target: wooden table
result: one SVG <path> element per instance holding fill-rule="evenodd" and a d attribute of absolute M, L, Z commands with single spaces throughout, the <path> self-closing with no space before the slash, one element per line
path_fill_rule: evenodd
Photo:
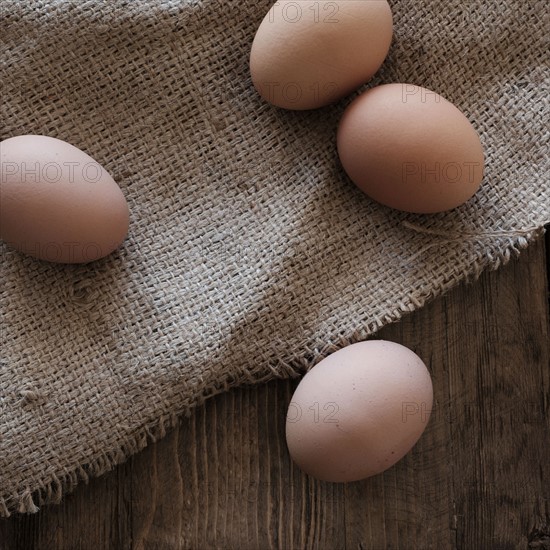
<path fill-rule="evenodd" d="M 60 505 L 45 507 L 37 514 L 0 521 L 0 550 L 220 548 L 224 549 L 317 548 L 436 550 L 550 549 L 550 389 L 548 271 L 543 238 L 510 264 L 454 291 L 378 334 L 382 338 L 399 342 L 415 350 L 427 364 L 434 379 L 435 404 L 428 427 L 413 451 L 394 467 L 383 474 L 361 482 L 346 484 L 321 483 L 307 477 L 289 462 L 284 435 L 286 409 L 297 381 L 277 381 L 256 387 L 235 390 L 210 400 L 163 440 L 151 446 L 109 474 L 80 487 Z"/>

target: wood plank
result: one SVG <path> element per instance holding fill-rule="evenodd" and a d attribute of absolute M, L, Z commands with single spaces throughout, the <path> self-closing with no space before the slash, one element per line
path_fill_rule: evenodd
<path fill-rule="evenodd" d="M 540 241 L 497 273 L 485 273 L 478 282 L 461 287 L 396 324 L 386 328 L 377 336 L 403 343 L 419 354 L 426 362 L 433 377 L 435 396 L 432 418 L 418 445 L 395 467 L 369 480 L 343 485 L 318 482 L 307 477 L 291 464 L 286 451 L 284 429 L 285 410 L 298 381 L 277 381 L 254 388 L 241 388 L 213 398 L 162 439 L 107 475 L 79 487 L 58 506 L 45 507 L 38 514 L 0 520 L 0 546 L 1 550 L 84 549 L 272 548 L 447 549 L 550 549 L 550 380 L 548 294 L 544 241 Z"/>

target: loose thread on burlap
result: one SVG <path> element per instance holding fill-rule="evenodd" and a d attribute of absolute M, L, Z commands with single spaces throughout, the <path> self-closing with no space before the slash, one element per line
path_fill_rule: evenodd
<path fill-rule="evenodd" d="M 545 225 L 550 224 L 550 220 L 544 221 L 539 225 L 528 228 L 522 229 L 503 230 L 474 232 L 470 231 L 454 232 L 432 229 L 421 226 L 405 220 L 401 222 L 403 226 L 416 232 L 421 233 L 444 237 L 448 241 L 463 240 L 464 236 L 475 237 L 507 237 L 524 236 L 530 233 L 541 230 L 541 225 Z"/>
<path fill-rule="evenodd" d="M 464 242 L 466 237 L 466 242 L 471 243 L 480 242 L 486 238 L 493 238 L 506 237 L 510 238 L 517 237 L 526 237 L 535 232 L 544 231 L 544 227 L 538 226 L 533 226 L 529 228 L 521 229 L 476 232 L 468 231 L 457 232 L 440 230 L 427 228 L 405 220 L 400 223 L 406 228 L 421 234 L 436 236 L 443 238 L 437 241 L 427 244 L 407 259 L 410 262 L 421 256 L 430 249 L 437 246 L 441 246 L 442 243 L 449 243 Z M 542 222 L 542 225 L 550 224 L 550 220 Z M 523 246 L 522 242 L 519 246 Z"/>

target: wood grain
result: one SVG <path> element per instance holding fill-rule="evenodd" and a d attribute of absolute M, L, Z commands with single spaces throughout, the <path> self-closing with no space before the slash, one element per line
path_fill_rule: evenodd
<path fill-rule="evenodd" d="M 540 241 L 504 268 L 460 288 L 379 333 L 379 337 L 404 343 L 425 360 L 433 376 L 435 399 L 431 420 L 422 438 L 410 454 L 385 473 L 365 481 L 343 485 L 318 482 L 307 477 L 289 462 L 284 435 L 285 411 L 298 381 L 277 381 L 252 388 L 242 388 L 211 399 L 165 437 L 107 475 L 79 487 L 58 506 L 45 507 L 37 514 L 0 521 L 0 546 L 1 550 L 66 549 L 168 549 L 201 548 L 246 549 L 290 548 L 417 549 L 550 549 L 550 384 L 548 286 L 544 241 Z"/>

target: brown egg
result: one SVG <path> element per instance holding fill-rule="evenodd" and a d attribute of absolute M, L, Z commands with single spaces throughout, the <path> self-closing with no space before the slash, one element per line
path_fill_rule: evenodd
<path fill-rule="evenodd" d="M 103 167 L 81 150 L 63 141 L 51 137 L 36 135 L 24 135 L 7 139 L 0 143 L 2 177 L 0 184 L 0 238 L 9 245 L 24 253 L 43 260 L 65 263 L 83 263 L 92 261 L 108 255 L 122 243 L 128 231 L 129 215 L 127 203 L 119 187 Z"/>
<path fill-rule="evenodd" d="M 291 457 L 302 470 L 316 478 L 327 481 L 344 482 L 359 480 L 382 472 L 397 462 L 413 447 L 426 427 L 432 409 L 433 393 L 430 375 L 422 360 L 410 350 L 398 344 L 386 341 L 365 341 L 345 347 L 321 361 L 306 374 L 296 389 L 289 406 L 286 423 L 286 438 Z"/>
<path fill-rule="evenodd" d="M 370 79 L 382 64 L 388 52 L 392 37 L 392 16 L 390 8 L 386 0 L 289 1 L 283 0 L 275 3 L 263 20 L 255 36 L 250 57 L 250 66 L 253 84 L 264 99 L 277 106 L 297 110 L 314 109 L 334 102 L 357 88 Z"/>
<path fill-rule="evenodd" d="M 374 200 L 396 209 L 417 213 L 433 213 L 445 211 L 461 205 L 475 194 L 482 182 L 484 159 L 483 150 L 478 134 L 464 115 L 452 104 L 439 95 L 424 88 L 408 84 L 387 84 L 370 89 L 354 100 L 344 113 L 338 129 L 337 142 L 339 157 L 346 172 L 354 183 Z"/>

